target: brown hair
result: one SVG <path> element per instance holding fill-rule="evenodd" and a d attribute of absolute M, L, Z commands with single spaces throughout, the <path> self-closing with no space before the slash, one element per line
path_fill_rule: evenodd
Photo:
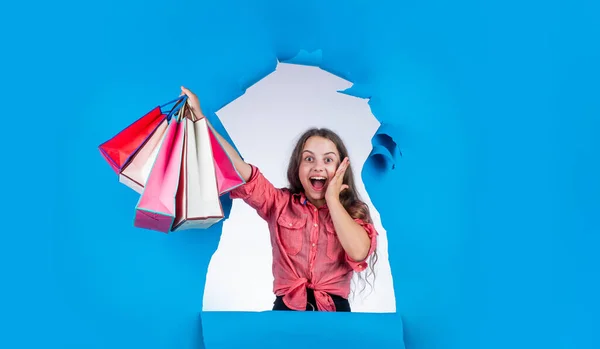
<path fill-rule="evenodd" d="M 348 151 L 341 138 L 332 130 L 325 128 L 311 128 L 304 132 L 298 140 L 292 152 L 287 171 L 287 177 L 289 184 L 288 188 L 292 194 L 298 194 L 304 192 L 302 184 L 299 177 L 299 169 L 305 144 L 310 137 L 321 137 L 329 140 L 334 143 L 338 151 L 341 160 L 348 156 Z M 340 192 L 340 202 L 352 218 L 356 219 L 360 219 L 367 223 L 372 223 L 369 208 L 361 199 L 359 195 L 355 183 L 351 164 L 344 173 L 343 183 L 350 187 Z M 370 274 L 374 276 L 374 265 L 377 261 L 377 251 L 375 251 L 369 258 Z M 359 282 L 362 280 L 360 273 L 358 273 Z M 365 279 L 367 283 L 371 284 Z"/>

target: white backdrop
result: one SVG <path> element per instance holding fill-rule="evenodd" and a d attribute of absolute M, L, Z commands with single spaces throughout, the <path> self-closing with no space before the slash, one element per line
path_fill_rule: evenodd
<path fill-rule="evenodd" d="M 223 125 L 246 161 L 257 166 L 276 187 L 285 187 L 287 166 L 292 149 L 299 136 L 309 127 L 327 127 L 338 133 L 347 146 L 359 193 L 370 207 L 375 226 L 379 233 L 378 248 L 379 261 L 376 265 L 376 278 L 373 291 L 368 287 L 362 294 L 358 292 L 350 299 L 353 312 L 396 312 L 396 307 L 389 263 L 386 232 L 383 228 L 378 213 L 365 190 L 361 176 L 362 167 L 372 148 L 371 139 L 380 125 L 371 112 L 366 100 L 337 92 L 351 87 L 351 83 L 316 67 L 279 63 L 275 71 L 248 89 L 246 93 L 220 110 L 217 114 Z M 229 219 L 224 223 L 221 240 L 208 268 L 203 304 L 203 311 L 271 311 L 275 297 L 272 290 L 271 248 L 267 224 L 243 200 L 235 199 Z"/>

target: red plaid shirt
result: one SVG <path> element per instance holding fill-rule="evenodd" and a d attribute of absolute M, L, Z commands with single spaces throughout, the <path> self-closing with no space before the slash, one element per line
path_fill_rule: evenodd
<path fill-rule="evenodd" d="M 260 217 L 267 221 L 269 227 L 273 253 L 274 292 L 276 296 L 283 296 L 284 303 L 291 309 L 302 311 L 306 309 L 307 301 L 307 287 L 314 290 L 318 311 L 335 311 L 335 306 L 329 294 L 348 298 L 350 291 L 350 283 L 354 271 L 361 272 L 367 268 L 367 262 L 355 262 L 347 255 L 338 239 L 327 206 L 317 208 L 308 201 L 303 194 L 292 194 L 286 189 L 275 188 L 256 167 L 252 165 L 252 175 L 248 182 L 230 192 L 231 198 L 240 198 L 256 210 Z M 375 250 L 378 234 L 372 224 L 368 224 L 359 219 L 354 220 L 363 226 L 371 239 L 369 255 Z"/>

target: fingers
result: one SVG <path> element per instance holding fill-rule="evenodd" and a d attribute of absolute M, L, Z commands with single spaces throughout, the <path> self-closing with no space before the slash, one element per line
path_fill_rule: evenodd
<path fill-rule="evenodd" d="M 183 86 L 181 86 L 181 92 L 180 96 L 186 95 L 189 99 L 192 99 L 196 97 L 194 93 L 188 89 Z"/>
<path fill-rule="evenodd" d="M 339 176 L 343 175 L 349 166 L 349 160 L 347 156 L 342 162 L 338 168 L 336 172 L 336 175 Z"/>
<path fill-rule="evenodd" d="M 343 183 L 343 179 L 345 172 L 349 166 L 349 160 L 347 156 L 341 163 L 338 167 L 334 176 L 329 184 L 331 188 L 328 188 L 328 191 L 331 190 L 335 191 L 339 194 L 345 190 L 349 189 L 349 185 Z"/>
<path fill-rule="evenodd" d="M 181 92 L 180 97 L 184 95 L 188 96 L 188 100 L 187 102 L 197 114 L 201 114 L 201 110 L 200 103 L 197 96 L 190 90 L 183 86 L 181 86 Z"/>

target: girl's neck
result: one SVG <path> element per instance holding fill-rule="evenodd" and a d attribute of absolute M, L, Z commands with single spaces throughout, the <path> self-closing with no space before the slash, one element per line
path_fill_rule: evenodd
<path fill-rule="evenodd" d="M 308 198 L 307 197 L 308 202 L 309 202 L 313 205 L 318 208 L 320 208 L 324 206 L 326 206 L 326 201 L 325 199 L 315 200 Z"/>

